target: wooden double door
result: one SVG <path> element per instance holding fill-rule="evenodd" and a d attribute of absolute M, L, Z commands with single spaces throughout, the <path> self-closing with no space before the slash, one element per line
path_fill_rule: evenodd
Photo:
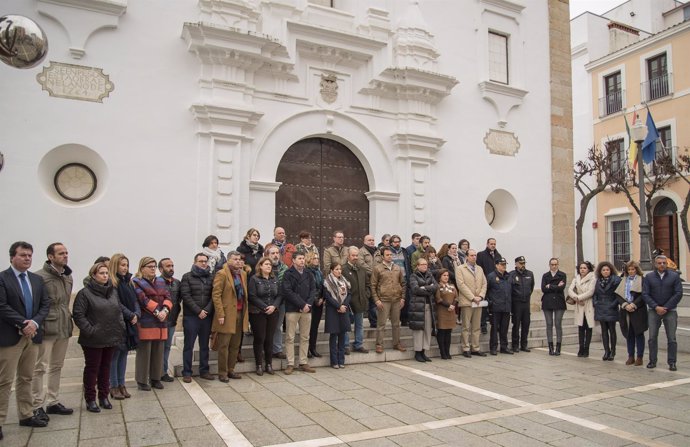
<path fill-rule="evenodd" d="M 674 202 L 668 198 L 664 198 L 654 207 L 653 226 L 653 230 L 654 242 L 657 248 L 663 249 L 665 254 L 678 264 L 679 262 L 678 219 L 677 208 Z"/>
<path fill-rule="evenodd" d="M 299 240 L 298 235 L 301 230 L 312 232 L 313 242 L 322 250 L 332 244 L 332 232 L 341 229 L 345 235 L 345 244 L 361 246 L 363 236 L 369 232 L 369 202 L 365 195 L 369 188 L 367 176 L 362 165 L 355 155 L 345 146 L 333 140 L 321 138 L 309 138 L 293 144 L 282 157 L 275 180 L 282 183 L 276 194 L 276 224 L 285 228 L 288 241 L 297 244 Z"/>

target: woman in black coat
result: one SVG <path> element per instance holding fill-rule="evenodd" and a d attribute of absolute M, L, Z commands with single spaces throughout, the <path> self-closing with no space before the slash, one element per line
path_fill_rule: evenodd
<path fill-rule="evenodd" d="M 77 294 L 73 307 L 73 318 L 80 331 L 78 342 L 82 347 L 84 353 L 85 361 L 83 376 L 83 384 L 87 410 L 91 412 L 100 412 L 100 408 L 113 409 L 108 397 L 110 390 L 110 366 L 113 355 L 114 348 L 120 344 L 124 336 L 125 326 L 117 292 L 110 281 L 108 265 L 104 263 L 93 264 L 89 272 L 90 280 L 86 287 Z M 98 396 L 100 407 L 96 403 L 96 384 L 98 388 Z"/>
<path fill-rule="evenodd" d="M 645 333 L 648 328 L 647 307 L 642 297 L 643 273 L 639 265 L 636 261 L 629 261 L 625 266 L 625 271 L 624 276 L 615 291 L 620 307 L 620 324 L 622 333 L 627 340 L 628 358 L 625 365 L 630 365 L 641 366 L 643 363 L 643 359 L 645 344 Z M 637 356 L 635 359 L 635 347 L 637 347 Z"/>
<path fill-rule="evenodd" d="M 256 372 L 259 376 L 263 375 L 265 361 L 265 371 L 273 376 L 272 355 L 273 336 L 278 325 L 279 311 L 282 299 L 279 289 L 279 283 L 270 258 L 264 257 L 258 261 L 255 274 L 250 278 L 248 287 L 249 303 L 249 319 L 252 327 L 254 340 L 253 347 L 256 365 Z"/>
<path fill-rule="evenodd" d="M 618 299 L 615 292 L 621 280 L 613 264 L 607 261 L 602 261 L 597 267 L 595 274 L 597 280 L 593 297 L 593 301 L 595 314 L 595 321 L 599 321 L 602 332 L 602 340 L 605 352 L 601 360 L 608 361 L 613 361 L 615 356 L 617 339 L 616 330 L 616 323 L 619 319 Z"/>
<path fill-rule="evenodd" d="M 345 360 L 345 334 L 350 331 L 351 327 L 350 312 L 349 308 L 351 299 L 350 284 L 342 274 L 342 268 L 341 264 L 337 262 L 333 262 L 330 266 L 330 272 L 324 281 L 323 294 L 325 302 L 325 332 L 330 334 L 329 342 L 330 354 L 330 363 L 333 368 L 344 368 Z"/>
<path fill-rule="evenodd" d="M 562 342 L 562 322 L 563 316 L 567 307 L 566 304 L 564 290 L 567 283 L 567 278 L 565 273 L 559 270 L 559 262 L 557 258 L 550 258 L 549 265 L 550 270 L 542 276 L 541 289 L 543 294 L 542 299 L 542 308 L 545 318 L 549 351 L 549 355 L 559 356 Z M 554 351 L 553 336 L 553 327 L 554 323 L 556 330 L 556 347 Z"/>
<path fill-rule="evenodd" d="M 251 271 L 247 274 L 248 279 L 255 274 L 256 266 L 260 258 L 263 256 L 264 248 L 259 242 L 260 234 L 258 230 L 254 228 L 250 228 L 246 233 L 245 237 L 237 248 L 237 251 L 242 254 L 246 265 L 251 266 Z"/>
<path fill-rule="evenodd" d="M 430 349 L 431 339 L 435 321 L 434 314 L 435 306 L 431 306 L 435 301 L 435 296 L 438 289 L 438 284 L 430 271 L 427 259 L 422 257 L 418 260 L 416 270 L 409 277 L 410 301 L 408 311 L 409 322 L 408 323 L 409 327 L 413 332 L 413 339 L 415 354 L 415 359 L 420 362 L 424 362 L 431 361 L 424 351 Z"/>

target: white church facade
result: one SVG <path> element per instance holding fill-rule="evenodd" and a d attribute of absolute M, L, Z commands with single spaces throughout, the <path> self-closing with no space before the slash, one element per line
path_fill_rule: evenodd
<path fill-rule="evenodd" d="M 444 242 L 467 238 L 480 250 L 488 236 L 497 238 L 499 251 L 508 258 L 525 255 L 534 271 L 546 270 L 550 256 L 564 257 L 568 270 L 573 262 L 572 123 L 570 100 L 570 51 L 567 1 L 517 0 L 340 0 L 313 2 L 302 0 L 6 0 L 0 6 L 0 14 L 22 14 L 37 22 L 49 37 L 49 56 L 36 68 L 21 70 L 0 66 L 3 165 L 0 171 L 0 246 L 7 247 L 15 240 L 29 240 L 39 255 L 50 242 L 61 241 L 68 245 L 77 274 L 84 274 L 95 257 L 124 251 L 134 264 L 143 255 L 172 257 L 184 273 L 207 234 L 217 235 L 224 250 L 234 249 L 251 226 L 259 229 L 265 245 L 276 225 L 284 226 L 293 242 L 301 229 L 313 232 L 319 245 L 329 244 L 331 231 L 344 228 L 349 243 L 360 245 L 363 234 L 397 233 L 407 242 L 412 231 L 428 234 L 437 248 Z"/>

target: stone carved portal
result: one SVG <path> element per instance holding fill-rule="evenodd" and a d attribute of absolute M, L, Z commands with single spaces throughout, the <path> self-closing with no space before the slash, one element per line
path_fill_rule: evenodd
<path fill-rule="evenodd" d="M 345 146 L 335 141 L 321 138 L 311 138 L 297 142 L 290 147 L 282 158 L 275 179 L 282 184 L 276 194 L 276 225 L 284 227 L 289 241 L 295 243 L 299 242 L 298 234 L 302 230 L 310 231 L 313 236 L 313 241 L 321 251 L 332 243 L 332 231 L 339 229 L 345 233 L 345 245 L 361 246 L 363 236 L 369 232 L 369 202 L 365 195 L 369 188 L 367 177 L 362 165 L 355 155 Z"/>

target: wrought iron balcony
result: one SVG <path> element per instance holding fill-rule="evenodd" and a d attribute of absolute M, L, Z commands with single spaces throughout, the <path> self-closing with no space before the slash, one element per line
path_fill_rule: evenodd
<path fill-rule="evenodd" d="M 625 90 L 620 90 L 615 92 L 610 93 L 599 99 L 599 117 L 603 117 L 622 111 L 624 106 L 625 98 Z"/>
<path fill-rule="evenodd" d="M 673 82 L 672 73 L 668 73 L 663 75 L 653 78 L 645 82 L 641 83 L 641 95 L 643 103 L 651 101 L 670 95 L 673 91 Z"/>

